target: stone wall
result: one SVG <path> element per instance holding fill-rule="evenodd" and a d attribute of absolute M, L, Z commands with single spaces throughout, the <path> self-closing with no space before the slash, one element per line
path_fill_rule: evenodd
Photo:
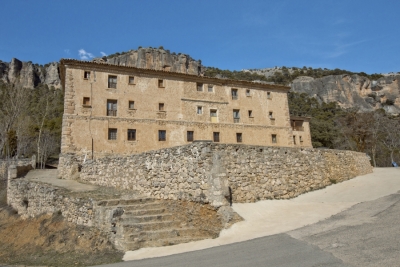
<path fill-rule="evenodd" d="M 373 170 L 368 158 L 365 154 L 351 151 L 269 147 L 229 144 L 220 144 L 208 142 L 195 142 L 189 145 L 158 150 L 127 156 L 116 156 L 103 158 L 84 162 L 81 168 L 80 177 L 83 181 L 99 185 L 136 190 L 142 194 L 162 199 L 178 199 L 209 203 L 216 207 L 227 205 L 229 201 L 240 202 L 252 202 L 264 199 L 283 199 L 295 197 L 305 192 L 317 189 L 361 175 L 369 173 Z"/>
<path fill-rule="evenodd" d="M 46 213 L 49 214 L 60 212 L 68 221 L 79 225 L 94 226 L 94 221 L 93 207 L 96 203 L 91 200 L 86 200 L 76 197 L 69 197 L 62 189 L 46 184 L 28 181 L 23 179 L 15 179 L 9 181 L 7 193 L 7 203 L 16 210 L 23 218 L 34 217 L 40 214 Z"/>
<path fill-rule="evenodd" d="M 30 159 L 19 159 L 1 160 L 0 163 L 0 202 L 6 202 L 6 197 L 7 191 L 8 179 L 12 179 L 23 175 L 32 169 L 36 168 L 36 157 L 34 156 Z M 10 177 L 10 173 L 11 175 L 13 177 Z"/>

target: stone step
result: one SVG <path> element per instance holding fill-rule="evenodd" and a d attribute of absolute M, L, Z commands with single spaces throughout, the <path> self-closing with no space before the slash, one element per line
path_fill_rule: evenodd
<path fill-rule="evenodd" d="M 173 215 L 171 214 L 161 214 L 151 215 L 131 216 L 124 214 L 121 217 L 121 222 L 125 223 L 129 222 L 130 223 L 135 223 L 154 222 L 169 221 L 173 220 Z"/>
<path fill-rule="evenodd" d="M 127 241 L 146 240 L 148 241 L 162 239 L 166 239 L 180 237 L 193 237 L 200 236 L 204 237 L 206 233 L 199 232 L 197 229 L 193 228 L 172 228 L 170 229 L 165 229 L 153 231 L 143 231 L 127 235 L 126 234 L 124 239 Z M 210 235 L 206 235 L 207 237 Z"/>
<path fill-rule="evenodd" d="M 125 205 L 123 206 L 130 205 L 145 204 L 150 203 L 154 203 L 159 201 L 160 200 L 148 197 L 143 197 L 145 198 L 124 199 L 117 199 L 101 200 L 96 204 L 99 206 L 120 206 Z"/>
<path fill-rule="evenodd" d="M 174 238 L 162 239 L 147 241 L 149 240 L 136 241 L 132 241 L 124 242 L 125 248 L 126 251 L 131 250 L 135 250 L 139 249 L 143 247 L 154 247 L 167 246 L 190 242 L 194 241 L 203 240 L 207 238 L 207 237 L 202 236 L 204 237 L 198 236 L 200 237 L 178 237 Z"/>
<path fill-rule="evenodd" d="M 165 208 L 165 204 L 158 202 L 151 202 L 149 203 L 137 204 L 127 205 L 123 205 L 109 206 L 111 207 L 115 207 L 122 208 L 125 212 L 127 211 L 138 210 L 157 209 Z"/>
<path fill-rule="evenodd" d="M 125 209 L 124 216 L 128 217 L 129 216 L 134 216 L 149 215 L 153 215 L 162 214 L 167 210 L 164 208 L 156 208 L 152 209 L 148 209 L 132 210 L 126 210 Z"/>
<path fill-rule="evenodd" d="M 174 220 L 173 220 L 168 221 L 152 222 L 138 223 L 124 222 L 119 224 L 118 227 L 122 227 L 125 235 L 129 235 L 131 233 L 135 233 L 143 231 L 154 231 L 173 228 L 178 229 L 187 226 L 182 224 L 182 222 Z"/>

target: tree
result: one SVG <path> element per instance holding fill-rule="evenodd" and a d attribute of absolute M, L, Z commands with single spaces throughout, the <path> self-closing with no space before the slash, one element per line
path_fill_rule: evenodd
<path fill-rule="evenodd" d="M 385 147 L 389 150 L 391 162 L 394 162 L 394 153 L 399 151 L 400 149 L 400 120 L 398 119 L 392 119 L 385 117 L 384 117 L 382 121 L 382 124 L 385 135 L 382 141 Z"/>
<path fill-rule="evenodd" d="M 10 137 L 14 136 L 15 132 L 13 128 L 20 117 L 26 109 L 28 101 L 29 93 L 28 89 L 25 89 L 18 85 L 9 86 L 1 82 L 0 87 L 0 99 L 3 99 L 0 103 L 0 150 L 1 148 L 0 156 L 3 158 L 11 158 L 16 151 L 12 151 L 10 146 L 12 143 Z"/>

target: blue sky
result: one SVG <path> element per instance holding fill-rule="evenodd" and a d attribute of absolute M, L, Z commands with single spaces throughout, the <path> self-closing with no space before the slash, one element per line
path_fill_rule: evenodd
<path fill-rule="evenodd" d="M 377 73 L 400 72 L 400 0 L 363 1 L 341 0 L 330 1 L 326 0 L 274 0 L 219 0 L 195 0 L 148 0 L 144 1 L 128 0 L 71 0 L 65 1 L 43 0 L 39 1 L 25 0 L 6 0 L 1 3 L 1 17 L 0 60 L 8 62 L 14 57 L 26 61 L 43 64 L 63 58 L 76 58 L 96 56 L 135 49 L 139 46 L 164 47 L 172 52 L 190 54 L 193 58 L 202 60 L 203 65 L 233 70 L 281 66 L 339 68 L 356 72 Z M 80 50 L 88 54 L 79 54 Z"/>

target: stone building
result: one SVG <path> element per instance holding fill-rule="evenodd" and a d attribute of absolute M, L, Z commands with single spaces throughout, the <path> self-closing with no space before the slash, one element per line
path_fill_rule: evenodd
<path fill-rule="evenodd" d="M 288 107 L 287 93 L 290 87 L 244 81 L 205 77 L 198 75 L 168 71 L 168 66 L 162 70 L 146 69 L 127 66 L 120 66 L 99 62 L 91 62 L 68 59 L 63 59 L 60 63 L 61 82 L 65 92 L 61 153 L 101 157 L 110 154 L 129 154 L 182 145 L 198 140 L 209 140 L 222 143 L 239 143 L 251 145 L 291 147 L 311 147 L 311 142 L 308 118 L 290 117 Z"/>

